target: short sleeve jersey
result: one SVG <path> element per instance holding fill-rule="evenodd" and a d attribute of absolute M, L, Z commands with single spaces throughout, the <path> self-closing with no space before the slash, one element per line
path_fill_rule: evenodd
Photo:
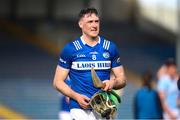
<path fill-rule="evenodd" d="M 92 47 L 86 44 L 84 40 L 81 38 L 79 38 L 67 44 L 62 51 L 61 51 L 59 60 L 58 65 L 66 69 L 69 69 L 69 75 L 71 82 L 71 89 L 90 98 L 92 97 L 92 95 L 96 93 L 99 89 L 94 86 L 93 83 L 91 75 L 91 68 L 93 67 L 95 70 L 97 74 L 102 81 L 110 79 L 110 74 L 111 68 L 117 67 L 121 65 L 119 51 L 116 46 L 112 41 L 107 40 L 102 37 L 99 37 L 99 41 L 96 45 Z M 70 108 L 81 108 L 77 102 L 73 99 L 71 99 L 70 102 Z"/>
<path fill-rule="evenodd" d="M 157 86 L 159 91 L 161 91 L 165 93 L 166 94 L 165 99 L 166 104 L 170 107 L 170 109 L 178 110 L 178 106 L 176 101 L 178 100 L 179 92 L 178 88 L 177 87 L 177 80 L 173 80 L 167 75 L 163 75 L 165 76 L 162 76 L 158 82 L 158 86 Z"/>

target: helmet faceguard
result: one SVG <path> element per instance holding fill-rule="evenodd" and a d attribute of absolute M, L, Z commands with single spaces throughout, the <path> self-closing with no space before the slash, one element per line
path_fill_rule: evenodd
<path fill-rule="evenodd" d="M 111 119 L 109 118 L 114 118 L 115 116 L 115 114 L 117 110 L 117 106 L 121 101 L 120 96 L 116 94 L 113 90 L 109 91 L 103 91 L 101 90 L 99 91 L 93 95 L 90 101 L 90 105 L 96 113 L 100 115 L 102 118 Z"/>

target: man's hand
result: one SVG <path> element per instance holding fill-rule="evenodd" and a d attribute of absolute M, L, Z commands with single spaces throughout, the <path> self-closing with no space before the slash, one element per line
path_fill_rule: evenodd
<path fill-rule="evenodd" d="M 89 105 L 90 98 L 89 98 L 86 96 L 79 94 L 77 94 L 76 99 L 76 100 L 82 108 L 87 109 L 88 108 L 90 104 Z"/>
<path fill-rule="evenodd" d="M 112 90 L 114 85 L 114 80 L 107 80 L 103 81 L 103 84 L 105 84 L 103 88 L 101 88 L 105 91 Z"/>
<path fill-rule="evenodd" d="M 176 114 L 175 116 L 171 111 L 168 115 L 169 115 L 169 119 L 174 120 L 178 119 L 177 118 Z"/>

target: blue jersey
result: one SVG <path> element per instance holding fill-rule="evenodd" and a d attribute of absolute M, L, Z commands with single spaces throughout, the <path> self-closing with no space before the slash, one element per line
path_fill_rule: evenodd
<path fill-rule="evenodd" d="M 75 91 L 88 97 L 91 98 L 93 94 L 94 94 L 100 89 L 95 87 L 94 87 L 91 75 L 91 68 L 93 67 L 96 71 L 97 74 L 102 81 L 111 79 L 110 78 L 110 74 L 111 68 L 113 68 L 121 65 L 120 60 L 119 51 L 116 46 L 112 41 L 107 40 L 102 37 L 99 37 L 99 41 L 96 45 L 92 47 L 86 44 L 84 40 L 81 38 L 79 38 L 67 44 L 61 52 L 58 64 L 62 67 L 70 70 L 69 75 L 71 82 L 71 88 Z M 71 99 L 70 102 L 70 108 L 81 108 L 77 102 L 73 99 Z"/>
<path fill-rule="evenodd" d="M 134 102 L 135 114 L 135 119 L 162 119 L 162 108 L 160 99 L 158 95 L 157 91 L 156 91 L 152 89 L 150 89 L 146 87 L 142 87 L 142 88 L 138 90 L 135 96 Z"/>

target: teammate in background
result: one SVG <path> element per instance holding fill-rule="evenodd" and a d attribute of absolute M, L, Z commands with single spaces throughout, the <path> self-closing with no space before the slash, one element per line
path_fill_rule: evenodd
<path fill-rule="evenodd" d="M 63 96 L 62 96 L 60 100 L 61 104 L 60 105 L 59 117 L 58 115 L 59 119 L 60 120 L 73 120 L 71 118 L 69 104 L 69 97 Z"/>
<path fill-rule="evenodd" d="M 125 75 L 123 67 L 121 64 L 120 58 L 119 51 L 114 43 L 100 36 L 99 37 L 100 22 L 97 10 L 93 8 L 87 8 L 81 10 L 79 14 L 79 18 L 78 23 L 82 31 L 82 36 L 81 36 L 72 42 L 68 43 L 61 52 L 54 79 L 54 86 L 57 90 L 70 98 L 70 111 L 72 119 L 79 120 L 92 120 L 101 119 L 101 117 L 92 111 L 89 105 L 89 101 L 93 94 L 94 94 L 101 89 L 94 87 L 91 75 L 91 69 L 92 67 L 96 70 L 97 74 L 101 80 L 105 83 L 105 87 L 102 89 L 105 91 L 113 89 L 120 89 L 125 87 L 126 83 L 125 79 Z M 71 81 L 71 89 L 64 81 L 69 74 Z M 110 79 L 110 73 L 112 70 L 115 76 L 115 79 Z"/>
<path fill-rule="evenodd" d="M 59 109 L 60 109 L 58 117 L 59 117 L 59 120 L 73 120 L 71 118 L 69 104 L 69 97 L 67 97 L 63 95 L 60 97 L 60 104 Z M 65 82 L 69 87 L 70 85 L 70 81 L 69 76 L 65 81 Z"/>
<path fill-rule="evenodd" d="M 162 119 L 163 117 L 162 112 L 162 108 L 160 99 L 157 91 L 153 89 L 152 84 L 152 76 L 151 72 L 147 71 L 143 74 L 142 79 L 142 86 L 137 92 L 135 95 L 134 104 L 134 113 L 135 119 Z"/>
<path fill-rule="evenodd" d="M 164 113 L 163 114 L 164 119 L 180 119 L 180 112 L 178 107 L 179 97 L 179 92 L 177 86 L 178 74 L 176 65 L 174 61 L 170 59 L 160 68 L 157 75 L 159 80 L 158 81 L 158 89 L 159 95 L 161 100 Z"/>

